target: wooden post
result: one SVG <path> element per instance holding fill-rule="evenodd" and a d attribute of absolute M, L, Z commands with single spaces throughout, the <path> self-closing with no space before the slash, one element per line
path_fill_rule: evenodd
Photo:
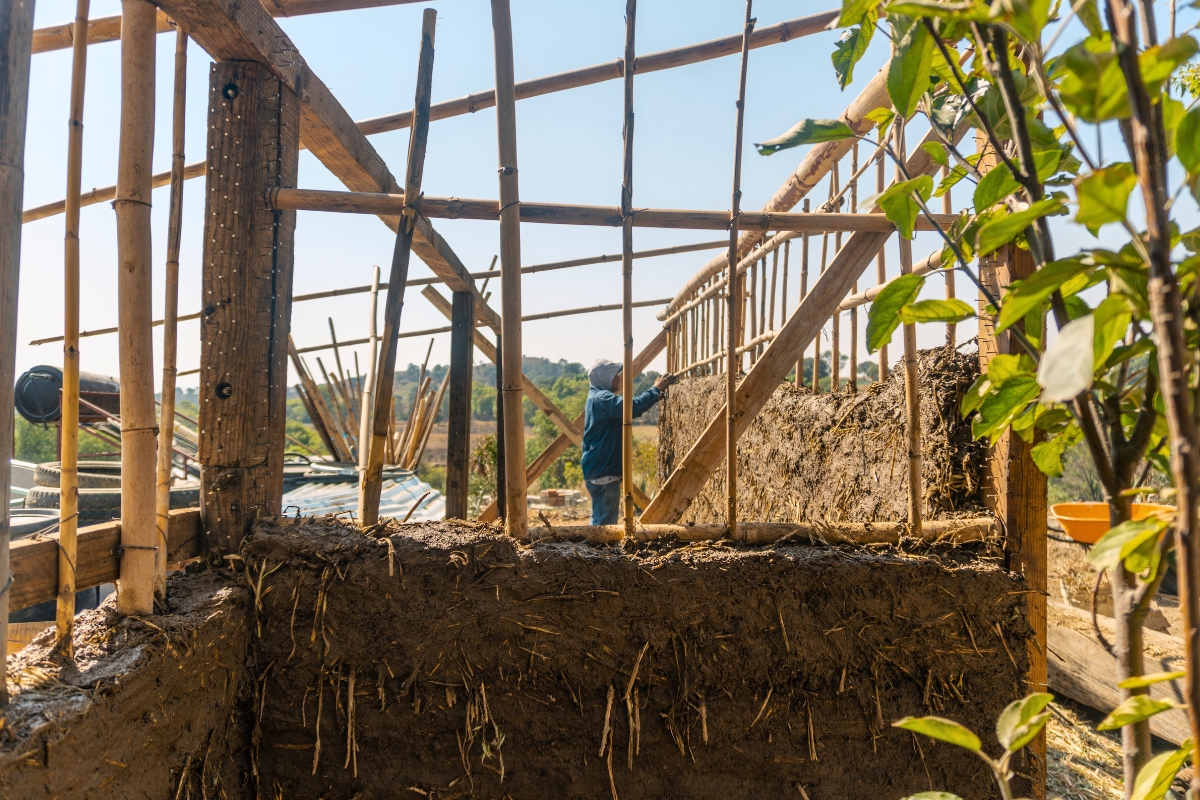
<path fill-rule="evenodd" d="M 360 448 L 368 447 L 368 460 L 361 477 L 359 492 L 359 518 L 364 526 L 376 525 L 382 485 L 382 472 L 391 414 L 391 404 L 400 324 L 413 240 L 417 223 L 416 205 L 419 200 L 429 125 L 436 17 L 436 10 L 424 9 L 417 81 L 414 103 L 415 122 L 410 139 L 404 187 L 406 201 L 395 243 L 389 279 L 389 287 L 385 308 L 383 340 L 376 373 L 373 402 L 374 408 L 370 443 L 360 443 Z"/>
<path fill-rule="evenodd" d="M 454 292 L 453 297 L 450 374 L 446 485 L 446 518 L 467 519 L 471 420 L 472 373 L 474 346 L 474 293 Z"/>
<path fill-rule="evenodd" d="M 633 430 L 633 330 L 632 309 L 633 297 L 632 280 L 633 258 L 633 206 L 632 202 L 634 114 L 633 95 L 636 64 L 635 52 L 636 0 L 626 0 L 626 37 L 623 68 L 624 77 L 623 177 L 621 191 L 622 239 L 623 336 L 622 399 L 622 491 L 624 503 L 624 524 L 626 537 L 633 538 L 635 518 L 633 491 L 633 459 L 634 453 Z"/>
<path fill-rule="evenodd" d="M 0 96 L 0 492 L 5 499 L 9 498 L 11 479 L 11 458 L 14 446 L 14 386 L 24 170 L 24 156 L 34 8 L 34 0 L 9 0 L 0 9 L 0 80 L 4 83 Z M 9 559 L 10 526 L 8 502 L 0 503 L 0 642 L 7 642 L 8 610 L 11 585 Z M 0 664 L 0 706 L 7 705 L 6 669 Z"/>
<path fill-rule="evenodd" d="M 954 299 L 956 295 L 955 286 L 955 272 L 954 265 L 949 265 L 943 272 L 945 283 L 945 295 L 947 299 Z M 946 334 L 947 347 L 952 349 L 956 347 L 956 322 L 947 323 Z M 952 190 L 948 188 L 942 198 L 942 211 L 946 214 L 953 214 Z M 949 174 L 949 167 L 943 167 L 942 173 L 943 179 Z"/>
<path fill-rule="evenodd" d="M 735 535 L 737 522 L 737 417 L 734 413 L 738 371 L 741 361 L 737 351 L 740 338 L 739 332 L 742 301 L 741 296 L 742 281 L 738 280 L 737 269 L 739 250 L 739 224 L 741 193 L 740 185 L 741 177 L 745 98 L 748 67 L 749 40 L 753 30 L 752 0 L 747 0 L 745 13 L 736 117 L 734 162 L 727 275 L 728 316 L 729 324 L 726 346 L 726 480 L 727 484 L 726 523 L 731 536 Z"/>
<path fill-rule="evenodd" d="M 368 370 L 365 382 L 362 386 L 362 395 L 359 432 L 359 443 L 365 443 L 370 441 L 373 408 L 374 386 L 376 378 L 376 368 L 378 357 L 377 308 L 381 269 L 376 264 L 373 268 L 373 277 L 370 295 L 369 337 L 370 353 L 368 364 Z M 368 447 L 360 446 L 358 454 L 360 471 L 364 470 L 367 464 Z M 394 413 L 389 413 L 389 432 L 394 424 Z"/>
<path fill-rule="evenodd" d="M 282 491 L 287 365 L 290 323 L 295 213 L 268 210 L 263 199 L 271 188 L 294 186 L 297 180 L 300 115 L 299 98 L 265 67 L 255 63 L 225 61 L 211 65 L 208 101 L 208 149 L 202 282 L 200 421 L 200 459 L 202 466 L 202 516 L 210 550 L 234 553 L 256 517 L 280 514 Z M 314 384 L 307 385 L 313 405 L 324 403 Z"/>
<path fill-rule="evenodd" d="M 801 304 L 807 295 L 809 271 L 810 241 L 810 234 L 802 233 L 801 262 L 799 280 L 798 300 L 797 307 Z M 804 357 L 803 350 L 800 351 L 796 365 L 795 386 L 800 387 L 804 385 L 803 375 Z M 803 205 L 803 213 L 810 213 L 810 199 L 805 197 Z M 816 369 L 815 362 L 812 369 Z"/>
<path fill-rule="evenodd" d="M 504 399 L 503 394 L 504 376 L 503 357 L 504 351 L 502 334 L 497 334 L 495 347 L 496 353 L 495 365 L 496 369 L 495 386 L 495 409 L 497 452 L 496 475 L 496 503 L 499 520 L 504 524 L 507 519 L 506 471 L 504 429 Z"/>
<path fill-rule="evenodd" d="M 522 368 L 520 201 L 518 175 L 512 30 L 509 0 L 491 0 L 494 46 L 498 145 L 502 299 L 501 318 L 503 359 L 508 368 L 504 375 L 502 391 L 505 395 L 504 416 L 500 423 L 504 427 L 506 511 L 506 531 L 517 538 L 526 538 L 528 515 L 524 466 L 524 432 L 520 375 Z"/>
<path fill-rule="evenodd" d="M 884 342 L 879 349 L 879 381 L 886 381 L 889 374 L 889 367 L 888 344 Z M 876 256 L 876 277 L 877 285 L 881 285 L 887 281 L 886 271 L 885 250 L 881 247 Z M 885 157 L 881 151 L 878 156 L 876 167 L 876 193 L 878 194 L 884 191 L 885 181 Z"/>
<path fill-rule="evenodd" d="M 151 185 L 154 126 L 156 8 L 146 0 L 123 0 L 121 51 L 121 115 L 116 198 L 114 202 L 117 224 L 120 391 L 121 419 L 121 565 L 118 583 L 118 610 L 124 614 L 153 614 L 155 553 L 158 546 L 155 515 L 157 421 L 154 400 L 152 321 L 152 274 Z"/>
<path fill-rule="evenodd" d="M 830 319 L 831 329 L 831 377 L 830 390 L 832 394 L 840 390 L 840 363 L 841 349 L 840 345 L 841 317 L 836 311 Z M 840 192 L 841 187 L 840 183 L 839 166 L 840 162 L 835 162 L 832 168 L 830 183 L 830 192 L 834 195 Z M 841 248 L 841 235 L 839 231 L 834 238 L 834 256 Z M 837 211 L 839 204 L 829 209 L 832 212 Z"/>
<path fill-rule="evenodd" d="M 851 393 L 857 393 L 858 351 L 858 316 L 857 307 L 850 309 L 849 316 L 850 337 L 849 342 L 849 362 L 848 389 Z M 850 196 L 849 213 L 857 213 L 858 199 L 859 146 L 856 142 L 852 148 L 851 163 L 851 170 L 852 180 L 849 188 Z M 855 281 L 853 291 L 856 295 L 859 290 L 859 284 Z"/>
<path fill-rule="evenodd" d="M 79 343 L 79 321 L 80 301 L 79 270 L 80 254 L 79 233 L 83 132 L 83 112 L 86 76 L 87 45 L 86 37 L 75 37 L 73 52 L 65 214 L 64 263 L 64 332 L 60 430 L 60 508 L 58 564 L 58 590 L 56 608 L 56 635 L 64 656 L 73 657 L 73 625 L 75 610 L 75 578 L 77 557 L 78 495 Z M 74 30 L 88 30 L 89 0 L 78 0 Z"/>
<path fill-rule="evenodd" d="M 997 517 L 1005 534 L 1007 568 L 1025 577 L 1026 586 L 1027 618 L 1034 635 L 1027 648 L 1028 670 L 1025 676 L 1025 692 L 1048 692 L 1047 650 L 1047 477 L 1032 461 L 1031 450 L 1035 443 L 1027 443 L 1009 429 L 989 448 L 984 477 L 983 496 L 985 504 Z M 980 260 L 980 279 L 995 297 L 1000 297 L 1012 282 L 1030 277 L 1037 270 L 1031 252 L 1010 245 Z M 1021 352 L 1019 347 L 1013 347 L 1009 332 L 995 333 L 994 324 L 986 309 L 988 302 L 980 292 L 978 300 L 979 316 L 978 338 L 980 369 L 986 371 L 991 360 L 998 355 Z M 1032 778 L 1032 797 L 1045 798 L 1046 760 L 1046 743 L 1044 734 L 1031 741 L 1027 751 L 1033 755 L 1018 769 Z M 995 156 L 988 156 L 980 160 L 979 168 L 984 171 L 995 165 Z"/>
<path fill-rule="evenodd" d="M 906 431 L 908 482 L 908 519 L 912 536 L 919 538 L 921 529 L 923 488 L 920 402 L 916 334 L 915 324 L 905 324 L 903 330 L 905 399 L 906 403 Z M 901 275 L 912 273 L 912 241 L 902 236 L 897 237 Z M 895 147 L 899 160 L 906 159 L 906 145 L 904 139 L 904 118 L 897 117 L 894 125 Z M 898 183 L 907 178 L 897 162 L 894 180 Z"/>
<path fill-rule="evenodd" d="M 158 449 L 156 502 L 156 522 L 159 550 L 155 551 L 155 595 L 165 597 L 167 559 L 166 546 L 169 517 L 175 409 L 179 263 L 181 235 L 185 129 L 187 46 L 188 36 L 180 29 L 177 33 L 175 61 L 172 143 L 172 174 L 168 226 L 163 338 L 163 366 Z"/>

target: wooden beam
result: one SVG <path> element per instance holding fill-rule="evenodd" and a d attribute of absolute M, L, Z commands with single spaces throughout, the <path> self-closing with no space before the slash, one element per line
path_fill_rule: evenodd
<path fill-rule="evenodd" d="M 567 433 L 561 433 L 537 458 L 526 467 L 526 478 L 527 486 L 537 480 L 574 442 Z M 667 330 L 661 330 L 634 360 L 632 372 L 636 377 L 667 347 Z M 486 522 L 494 521 L 498 515 L 498 504 L 494 501 L 480 514 L 480 520 Z M 573 421 L 574 428 L 581 430 L 585 423 L 585 413 L 580 413 Z M 635 501 L 643 509 L 647 508 L 650 501 L 644 495 Z"/>
<path fill-rule="evenodd" d="M 635 43 L 637 0 L 627 0 L 625 17 L 626 25 L 626 40 L 623 67 L 624 79 L 623 173 L 621 190 L 622 238 L 622 293 L 623 297 L 622 320 L 622 475 L 623 520 L 625 535 L 633 536 L 635 517 L 633 498 L 634 483 L 633 474 L 634 445 L 633 436 L 633 376 L 632 371 L 633 349 L 633 290 L 632 283 L 633 261 L 633 141 L 635 120 L 633 91 L 636 68 Z"/>
<path fill-rule="evenodd" d="M 117 220 L 119 341 L 121 431 L 121 513 L 122 523 L 121 578 L 117 586 L 117 607 L 122 614 L 153 614 L 155 551 L 159 544 L 155 529 L 155 502 L 157 423 L 154 400 L 152 321 L 152 287 L 151 170 L 154 136 L 155 80 L 155 8 L 146 0 L 123 0 L 121 55 L 121 117 L 118 162 L 117 194 L 114 205 Z"/>
<path fill-rule="evenodd" d="M 474 346 L 474 294 L 459 292 L 453 295 L 452 331 L 451 343 L 446 482 L 446 519 L 467 519 L 470 469 L 472 374 Z"/>
<path fill-rule="evenodd" d="M 202 293 L 206 314 L 201 321 L 200 449 L 204 522 L 209 548 L 225 553 L 235 552 L 256 517 L 281 513 L 287 368 L 295 213 L 266 210 L 258 198 L 271 186 L 294 185 L 297 176 L 300 105 L 294 93 L 267 69 L 256 63 L 227 61 L 214 64 L 210 72 L 208 107 L 208 180 L 206 185 Z"/>
<path fill-rule="evenodd" d="M 887 240 L 889 234 L 865 231 L 853 233 L 786 323 L 776 333 L 776 337 L 736 389 L 737 436 L 745 431 L 796 363 L 801 353 L 814 339 L 823 324 L 837 308 L 861 275 L 867 264 Z M 724 454 L 725 410 L 723 405 L 640 518 L 643 523 L 674 523 L 680 518 L 720 464 Z M 907 162 L 907 173 L 911 176 L 930 174 L 937 168 L 923 148 L 917 146 Z M 921 143 L 938 140 L 932 130 Z M 965 134 L 964 126 L 954 133 L 955 142 Z"/>
<path fill-rule="evenodd" d="M 0 11 L 0 105 L 0 455 L 0 494 L 5 500 L 0 509 L 0 577 L 10 574 L 10 528 L 8 499 L 11 485 L 11 455 L 14 445 L 14 394 L 18 300 L 21 246 L 20 208 L 23 200 L 24 164 L 34 0 L 15 0 L 5 4 Z M 0 591 L 0 642 L 7 642 L 8 613 L 13 606 L 13 593 Z M 0 666 L 0 707 L 7 705 L 6 667 Z M 56 575 L 57 553 L 53 553 L 54 571 L 48 574 Z"/>
<path fill-rule="evenodd" d="M 297 95 L 301 107 L 300 140 L 350 191 L 397 193 L 403 191 L 379 155 L 331 92 L 311 69 L 294 44 L 260 4 L 238 0 L 155 0 L 187 33 L 217 61 L 252 61 L 264 65 L 291 91 Z M 476 291 L 468 272 L 456 254 L 425 218 L 418 218 L 412 250 L 453 291 Z M 393 232 L 398 231 L 399 211 L 381 217 Z M 499 317 L 480 317 L 477 322 L 499 331 Z M 485 306 L 477 302 L 477 314 Z"/>
<path fill-rule="evenodd" d="M 15 611 L 55 599 L 59 536 L 57 532 L 33 538 L 22 539 L 11 544 L 11 570 L 13 581 L 10 593 L 10 609 Z M 120 579 L 120 560 L 117 554 L 121 540 L 122 524 L 119 519 L 108 522 L 79 528 L 77 540 L 78 544 L 76 589 L 80 591 L 107 583 L 114 583 Z M 171 510 L 166 538 L 166 556 L 169 564 L 200 556 L 204 551 L 204 540 L 201 529 L 199 508 Z"/>
<path fill-rule="evenodd" d="M 378 521 L 384 462 L 391 444 L 391 430 L 394 424 L 393 392 L 399 330 L 417 217 L 415 206 L 409 205 L 403 209 L 401 223 L 396 237 L 388 282 L 398 290 L 388 292 L 385 305 L 382 344 L 375 372 L 370 438 L 358 446 L 367 449 L 367 460 L 360 479 L 358 501 L 359 521 L 364 526 L 374 526 Z M 417 113 L 417 122 L 410 137 L 406 169 L 406 185 L 413 196 L 420 194 L 429 128 L 428 110 L 431 100 L 435 47 L 436 10 L 424 9 L 414 103 Z"/>
<path fill-rule="evenodd" d="M 273 17 L 284 17 L 414 3 L 422 0 L 263 0 L 263 5 Z M 74 32 L 77 26 L 72 22 L 33 30 L 33 53 L 40 53 L 72 48 L 74 41 Z M 119 40 L 121 33 L 121 16 L 112 16 L 92 20 L 88 26 L 87 45 Z M 174 26 L 166 14 L 159 11 L 156 21 L 156 31 L 160 33 L 174 30 Z"/>
<path fill-rule="evenodd" d="M 762 208 L 763 213 L 785 212 L 795 207 L 828 173 L 833 165 L 850 151 L 856 139 L 846 139 L 818 144 L 809 149 L 796 169 Z M 886 77 L 887 69 L 885 66 L 872 78 L 839 118 L 858 134 L 866 134 L 875 124 L 865 116 L 877 108 L 890 106 Z M 660 320 L 674 311 L 700 290 L 707 281 L 727 267 L 729 263 L 728 254 L 722 254 L 711 260 L 682 287 L 671 304 L 662 313 Z M 755 233 L 742 236 L 739 245 L 739 257 L 743 257 L 757 237 Z"/>
<path fill-rule="evenodd" d="M 624 59 L 618 60 L 518 83 L 514 87 L 515 100 L 520 100 L 624 78 Z M 645 55 L 636 59 L 635 73 L 642 74 L 698 63 L 739 53 L 742 46 L 742 37 L 740 33 L 710 41 Z M 755 49 L 789 41 L 827 30 L 840 14 L 840 10 L 832 10 L 763 27 L 756 31 L 750 45 Z M 434 121 L 484 110 L 496 106 L 496 94 L 493 89 L 433 105 L 430 118 Z M 411 110 L 399 112 L 361 121 L 358 128 L 368 135 L 411 127 Z"/>
<path fill-rule="evenodd" d="M 271 192 L 267 202 L 274 209 L 381 215 L 397 214 L 405 205 L 404 194 L 349 192 L 303 189 L 284 189 Z M 886 232 L 895 229 L 881 214 L 740 212 L 739 228 L 760 233 L 771 231 L 793 231 L 814 233 L 867 231 Z M 621 207 L 525 202 L 520 203 L 519 214 L 521 223 L 535 223 L 610 227 L 619 228 L 622 224 Z M 693 230 L 729 230 L 730 211 L 641 208 L 634 211 L 633 227 Z M 500 218 L 500 203 L 496 200 L 425 196 L 420 199 L 418 208 L 422 216 L 431 219 L 462 219 L 495 221 Z M 935 231 L 935 227 L 927 218 L 919 217 L 914 228 L 919 231 Z M 956 215 L 938 215 L 933 216 L 944 229 L 957 219 Z"/>

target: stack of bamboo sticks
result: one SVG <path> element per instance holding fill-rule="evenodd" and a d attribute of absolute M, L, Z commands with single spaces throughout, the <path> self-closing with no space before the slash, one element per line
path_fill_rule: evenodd
<path fill-rule="evenodd" d="M 364 382 L 355 353 L 354 376 L 348 375 L 342 364 L 334 326 L 331 319 L 329 323 L 333 344 L 336 371 L 329 373 L 319 356 L 316 361 L 325 386 L 324 392 L 314 379 L 306 362 L 299 354 L 293 342 L 289 338 L 289 352 L 300 381 L 294 388 L 303 403 L 315 430 L 329 452 L 341 463 L 357 463 L 360 446 L 360 422 L 362 418 Z M 423 455 L 448 383 L 448 375 L 434 391 L 428 371 L 428 363 L 433 344 L 432 338 L 418 378 L 418 387 L 403 428 L 397 431 L 395 400 L 393 396 L 391 420 L 384 462 L 398 468 L 415 470 Z"/>

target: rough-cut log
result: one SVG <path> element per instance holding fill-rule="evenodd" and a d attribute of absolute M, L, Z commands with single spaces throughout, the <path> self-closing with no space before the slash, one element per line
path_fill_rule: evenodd
<path fill-rule="evenodd" d="M 297 48 L 261 5 L 233 0 L 156 0 L 157 4 L 217 61 L 253 61 L 264 65 L 289 89 L 297 94 L 300 104 L 300 140 L 352 192 L 403 192 L 386 164 L 320 78 L 311 70 Z M 418 218 L 412 250 L 453 291 L 477 291 L 464 264 L 425 218 Z M 382 218 L 393 232 L 398 231 L 399 210 Z M 498 316 L 476 317 L 480 323 L 499 331 Z M 477 301 L 477 313 L 487 306 Z"/>
<path fill-rule="evenodd" d="M 562 433 L 532 462 L 526 468 L 526 484 L 531 484 L 547 469 L 574 443 L 567 433 Z M 661 330 L 634 360 L 632 372 L 635 376 L 641 373 L 667 345 L 667 331 Z M 494 500 L 480 515 L 480 521 L 489 522 L 496 520 L 499 510 L 497 504 Z M 634 501 L 643 509 L 647 508 L 650 501 L 635 487 L 638 496 Z M 573 422 L 574 427 L 581 430 L 585 420 L 585 413 L 580 413 Z M 646 505 L 641 504 L 644 498 Z"/>
<path fill-rule="evenodd" d="M 33 539 L 24 539 L 13 543 L 11 550 L 11 569 L 13 580 L 10 596 L 10 608 L 15 611 L 55 599 L 58 543 L 58 533 L 53 533 Z M 80 590 L 119 580 L 120 562 L 116 554 L 121 538 L 121 521 L 114 521 L 78 528 L 78 545 L 76 587 Z M 168 527 L 166 555 L 169 564 L 200 556 L 204 551 L 204 541 L 200 525 L 200 513 L 197 508 L 171 510 Z"/>
<path fill-rule="evenodd" d="M 405 204 L 403 193 L 373 193 L 302 189 L 282 189 L 271 193 L 268 202 L 277 209 L 366 214 L 384 216 L 398 214 Z M 891 232 L 895 227 L 881 214 L 742 212 L 739 217 L 739 228 L 760 233 L 773 230 L 815 233 L 868 231 Z M 519 205 L 521 222 L 532 223 L 614 227 L 622 227 L 622 216 L 620 207 L 546 203 L 522 201 Z M 633 227 L 697 230 L 729 230 L 730 211 L 639 208 L 633 212 Z M 424 196 L 417 205 L 423 216 L 432 219 L 464 219 L 494 221 L 500 218 L 500 202 L 496 200 Z M 927 218 L 919 217 L 915 226 L 917 231 L 935 231 L 935 227 Z M 944 230 L 958 217 L 938 214 L 933 216 Z"/>
<path fill-rule="evenodd" d="M 797 358 L 816 336 L 822 324 L 836 309 L 888 237 L 887 233 L 859 232 L 851 236 L 784 326 L 777 332 L 776 337 L 737 388 L 737 424 L 740 436 L 797 362 Z M 668 523 L 677 521 L 721 463 L 724 452 L 724 428 L 725 410 L 723 406 L 681 464 L 662 487 L 641 518 L 643 523 Z M 937 167 L 922 147 L 916 147 L 906 165 L 909 176 L 932 173 Z M 965 127 L 955 132 L 955 141 L 967 132 Z M 931 131 L 921 143 L 937 140 Z"/>
<path fill-rule="evenodd" d="M 24 160 L 30 67 L 30 49 L 34 0 L 18 0 L 6 3 L 0 15 L 0 166 L 0 455 L 0 496 L 9 498 L 11 475 L 10 455 L 14 444 L 14 406 L 13 397 L 21 242 L 20 209 L 23 197 Z M 0 509 L 0 576 L 9 574 L 9 508 L 6 502 Z M 12 592 L 0 592 L 0 642 L 7 642 L 8 612 L 12 602 Z M 0 668 L 0 707 L 7 705 L 8 699 L 5 668 Z"/>
<path fill-rule="evenodd" d="M 762 212 L 779 212 L 791 210 L 824 178 L 834 164 L 848 153 L 857 139 L 846 139 L 818 144 L 809 150 L 798 167 L 763 207 Z M 890 106 L 886 83 L 887 67 L 877 73 L 839 118 L 857 133 L 864 134 L 875 124 L 864 116 L 877 108 Z M 664 318 L 689 299 L 711 278 L 727 267 L 729 262 L 726 253 L 714 258 L 683 286 L 659 318 Z M 740 249 L 743 256 L 756 238 L 756 232 L 741 237 Z"/>
<path fill-rule="evenodd" d="M 200 444 L 204 522 L 210 549 L 234 553 L 256 517 L 281 513 L 286 393 L 295 214 L 267 210 L 256 199 L 271 186 L 294 184 L 298 173 L 298 109 L 295 95 L 263 66 L 244 62 L 217 62 L 210 71 L 208 129 L 209 178 L 206 184 L 202 293 L 206 314 L 201 323 Z"/>

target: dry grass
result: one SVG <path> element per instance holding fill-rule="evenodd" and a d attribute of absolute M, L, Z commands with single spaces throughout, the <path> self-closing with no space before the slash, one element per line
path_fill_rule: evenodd
<path fill-rule="evenodd" d="M 1064 800 L 1119 800 L 1123 795 L 1123 784 L 1120 743 L 1115 735 L 1096 732 L 1087 721 L 1078 716 L 1069 708 L 1054 702 L 1053 712 L 1047 728 L 1048 769 L 1047 796 Z"/>

